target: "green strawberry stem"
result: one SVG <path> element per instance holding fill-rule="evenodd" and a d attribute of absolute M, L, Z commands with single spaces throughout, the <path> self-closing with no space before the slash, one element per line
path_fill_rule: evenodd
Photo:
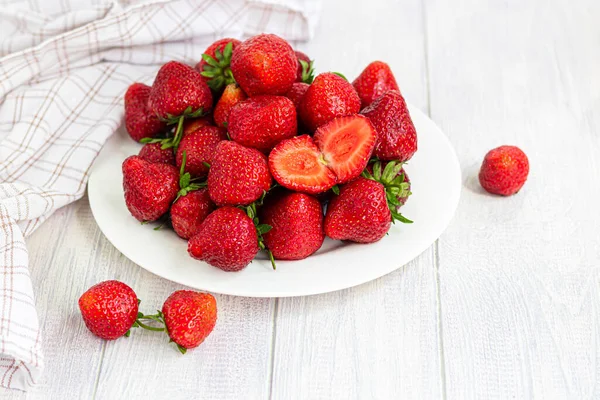
<path fill-rule="evenodd" d="M 162 143 L 161 149 L 166 149 L 173 148 L 175 152 L 176 152 L 181 140 L 183 136 L 183 126 L 185 119 L 192 119 L 200 117 L 204 115 L 202 106 L 194 111 L 191 106 L 188 106 L 182 114 L 178 116 L 174 116 L 170 114 L 167 114 L 167 118 L 159 118 L 168 125 L 177 125 L 176 129 L 172 137 L 162 138 L 142 138 L 139 143 Z"/>
<path fill-rule="evenodd" d="M 180 169 L 180 178 L 179 183 L 180 189 L 175 200 L 176 201 L 181 197 L 186 195 L 190 192 L 197 190 L 206 186 L 208 184 L 205 182 L 195 183 L 191 176 L 190 172 L 185 172 L 185 167 L 187 160 L 187 155 L 186 151 L 183 151 L 182 156 L 182 163 Z"/>
<path fill-rule="evenodd" d="M 309 63 L 303 60 L 299 60 L 300 63 L 302 67 L 302 82 L 309 84 L 313 83 L 314 77 L 314 62 L 312 59 Z"/>
<path fill-rule="evenodd" d="M 149 315 L 145 315 L 139 311 L 137 318 L 132 327 L 140 327 L 147 330 L 158 332 L 168 332 L 166 328 L 166 324 L 164 320 L 164 316 L 161 311 L 157 310 L 157 314 Z M 186 353 L 187 349 L 177 343 L 177 348 L 182 354 Z M 151 321 L 162 326 L 152 326 L 142 322 L 142 320 Z M 129 331 L 124 335 L 128 337 L 131 331 Z M 171 338 L 168 342 L 174 342 Z"/>
<path fill-rule="evenodd" d="M 247 206 L 240 206 L 241 209 L 245 211 L 249 218 L 251 218 L 255 226 L 257 231 L 258 241 L 258 245 L 260 249 L 266 251 L 269 256 L 271 263 L 273 269 L 276 270 L 276 265 L 274 257 L 271 251 L 267 249 L 264 243 L 263 234 L 269 232 L 272 228 L 272 226 L 267 224 L 261 224 L 258 217 L 257 208 L 263 205 L 264 199 L 268 191 L 263 191 L 263 195 L 259 199 Z"/>
<path fill-rule="evenodd" d="M 212 90 L 217 92 L 227 85 L 236 82 L 230 67 L 232 52 L 233 54 L 233 43 L 229 42 L 224 48 L 222 53 L 218 48 L 215 51 L 215 56 L 213 57 L 207 54 L 202 54 L 202 58 L 206 64 L 204 66 L 201 75 L 207 78 L 209 78 L 208 85 Z"/>
<path fill-rule="evenodd" d="M 365 169 L 362 174 L 363 177 L 369 179 L 379 182 L 384 186 L 386 194 L 386 198 L 392 217 L 392 223 L 398 221 L 404 223 L 414 223 L 411 220 L 403 216 L 397 209 L 401 204 L 397 197 L 406 197 L 410 195 L 409 184 L 405 180 L 404 174 L 398 175 L 402 169 L 404 163 L 396 161 L 389 161 L 383 170 L 381 161 L 377 160 L 372 167 L 372 173 Z"/>

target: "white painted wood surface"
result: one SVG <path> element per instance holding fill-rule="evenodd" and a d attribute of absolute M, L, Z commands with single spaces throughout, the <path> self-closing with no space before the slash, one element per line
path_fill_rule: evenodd
<path fill-rule="evenodd" d="M 323 2 L 322 22 L 314 40 L 303 48 L 316 59 L 319 71 L 338 70 L 353 78 L 372 58 L 389 61 L 408 100 L 425 111 L 442 127 L 457 150 L 465 179 L 458 214 L 439 242 L 411 263 L 374 282 L 340 292 L 303 298 L 274 300 L 218 296 L 220 314 L 218 327 L 202 347 L 182 357 L 155 335 L 135 331 L 131 338 L 105 344 L 91 336 L 82 324 L 76 305 L 79 295 L 94 282 L 115 278 L 131 284 L 142 299 L 142 311 L 151 311 L 179 286 L 154 276 L 132 264 L 107 242 L 95 225 L 86 198 L 56 213 L 28 240 L 34 288 L 43 331 L 46 360 L 46 381 L 28 393 L 0 390 L 0 397 L 10 399 L 112 399 L 147 396 L 158 399 L 371 399 L 418 398 L 479 399 L 489 398 L 600 399 L 600 269 L 598 265 L 600 234 L 600 194 L 598 157 L 600 153 L 600 2 L 555 0 L 408 0 L 396 1 L 372 0 L 358 4 L 328 0 Z M 520 194 L 508 199 L 484 195 L 475 178 L 484 152 L 500 144 L 518 144 L 528 153 L 532 166 L 529 181 Z"/>

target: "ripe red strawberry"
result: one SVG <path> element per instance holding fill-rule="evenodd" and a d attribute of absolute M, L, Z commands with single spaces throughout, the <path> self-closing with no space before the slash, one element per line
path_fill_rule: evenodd
<path fill-rule="evenodd" d="M 295 51 L 298 63 L 296 82 L 303 82 L 309 84 L 314 80 L 314 67 L 313 63 L 308 56 L 304 53 L 299 51 Z"/>
<path fill-rule="evenodd" d="M 231 139 L 247 147 L 252 147 L 266 153 L 282 140 L 295 136 L 297 132 L 297 119 L 295 107 L 291 100 L 286 97 L 280 96 L 263 95 L 250 98 L 239 103 L 231 109 L 228 121 L 228 129 Z"/>
<path fill-rule="evenodd" d="M 133 216 L 140 221 L 154 221 L 158 219 L 167 212 L 171 204 L 176 197 L 179 190 L 179 171 L 172 165 L 160 163 L 151 163 L 142 159 L 138 156 L 130 156 L 122 163 L 124 196 L 127 207 Z"/>
<path fill-rule="evenodd" d="M 361 100 L 361 108 L 367 107 L 375 100 L 389 90 L 394 90 L 399 91 L 399 88 L 395 78 L 388 64 L 380 61 L 374 61 L 368 65 L 354 81 L 352 84 L 356 90 Z"/>
<path fill-rule="evenodd" d="M 152 138 L 166 129 L 166 124 L 160 121 L 156 115 L 148 108 L 148 99 L 150 94 L 151 88 L 145 84 L 139 83 L 134 83 L 128 89 L 125 95 L 125 123 L 126 129 L 129 134 L 135 141 L 139 141 L 144 138 L 148 137 Z"/>
<path fill-rule="evenodd" d="M 324 192 L 333 187 L 336 183 L 336 177 L 332 170 L 328 168 L 319 149 L 309 135 L 302 135 L 285 140 L 279 143 L 271 152 L 269 156 L 269 167 L 274 179 L 281 185 L 292 190 L 312 194 L 316 194 Z"/>
<path fill-rule="evenodd" d="M 127 285 L 114 279 L 96 284 L 83 293 L 78 302 L 81 313 L 86 326 L 94 335 L 107 340 L 113 340 L 126 335 L 135 322 L 138 314 L 138 300 L 134 291 Z"/>
<path fill-rule="evenodd" d="M 333 73 L 323 73 L 318 75 L 310 86 L 305 94 L 300 107 L 300 116 L 302 121 L 310 130 L 314 131 L 320 126 L 328 122 L 337 117 L 355 114 L 360 111 L 360 99 L 353 86 L 343 78 Z"/>
<path fill-rule="evenodd" d="M 183 135 L 184 137 L 196 131 L 205 126 L 214 126 L 213 120 L 211 115 L 207 115 L 202 117 L 193 119 L 189 119 L 184 122 L 183 127 Z"/>
<path fill-rule="evenodd" d="M 231 61 L 231 69 L 237 82 L 248 96 L 254 96 L 263 94 L 282 95 L 286 93 L 296 79 L 298 61 L 292 48 L 284 39 L 272 34 L 261 34 L 250 38 L 239 45 L 233 54 Z"/>
<path fill-rule="evenodd" d="M 399 92 L 391 90 L 387 92 L 376 100 L 369 106 L 361 111 L 361 114 L 369 118 L 376 130 L 378 135 L 378 139 L 373 154 L 375 156 L 382 160 L 397 160 L 401 162 L 405 162 L 409 160 L 417 150 L 417 134 L 409 113 L 405 100 Z"/>
<path fill-rule="evenodd" d="M 213 160 L 208 175 L 208 188 L 210 196 L 214 203 L 219 206 L 230 205 L 247 205 L 259 199 L 270 188 L 272 181 L 265 155 L 255 149 L 248 148 L 232 141 L 221 141 L 215 148 Z"/>
<path fill-rule="evenodd" d="M 222 127 L 228 127 L 228 119 L 232 108 L 237 104 L 247 98 L 246 94 L 243 91 L 237 84 L 228 84 L 225 88 L 223 93 L 216 105 L 214 111 L 214 119 L 217 126 Z"/>
<path fill-rule="evenodd" d="M 175 165 L 175 156 L 172 148 L 162 149 L 161 143 L 146 143 L 141 149 L 139 153 L 139 157 L 151 163 L 163 163 L 173 165 Z"/>
<path fill-rule="evenodd" d="M 366 166 L 371 156 L 377 138 L 377 134 L 368 119 L 360 115 L 353 115 L 351 116 L 341 117 L 334 119 L 318 128 L 313 137 L 316 144 L 319 148 L 327 165 L 335 174 L 337 178 L 337 183 L 345 183 L 359 176 Z"/>
<path fill-rule="evenodd" d="M 272 227 L 269 231 L 263 234 L 264 243 L 276 259 L 287 260 L 297 260 L 306 258 L 317 251 L 321 246 L 324 240 L 323 219 L 323 212 L 321 204 L 316 198 L 306 194 L 285 191 L 270 196 L 260 210 L 261 222 Z"/>
<path fill-rule="evenodd" d="M 164 303 L 162 309 L 162 316 L 170 339 L 177 344 L 180 351 L 184 354 L 187 349 L 191 349 L 197 347 L 208 337 L 215 327 L 217 319 L 217 307 L 216 300 L 211 294 L 198 292 L 187 290 L 180 290 L 171 294 Z"/>
<path fill-rule="evenodd" d="M 328 205 L 325 220 L 325 234 L 331 238 L 338 240 L 348 240 L 360 243 L 373 243 L 383 238 L 390 228 L 392 220 L 391 214 L 387 204 L 385 188 L 380 182 L 360 177 L 355 180 L 341 187 L 339 195 L 332 197 Z"/>
<path fill-rule="evenodd" d="M 293 103 L 298 113 L 300 108 L 300 105 L 304 96 L 310 85 L 306 83 L 300 82 L 295 82 L 285 96 L 290 99 Z"/>
<path fill-rule="evenodd" d="M 183 196 L 179 197 L 173 204 L 170 210 L 171 221 L 174 230 L 181 238 L 188 239 L 194 235 L 198 230 L 201 224 L 204 220 L 215 208 L 214 202 L 212 202 L 208 193 L 208 189 L 204 188 L 199 190 L 192 191 Z"/>
<path fill-rule="evenodd" d="M 189 172 L 192 176 L 199 177 L 207 176 L 209 168 L 204 163 L 211 164 L 217 144 L 221 141 L 226 139 L 226 134 L 224 129 L 213 126 L 205 126 L 182 138 L 177 150 L 176 157 L 176 164 L 180 169 L 183 159 L 183 152 L 186 152 L 186 159 L 185 172 Z"/>
<path fill-rule="evenodd" d="M 233 51 L 241 42 L 239 40 L 230 38 L 225 38 L 216 41 L 207 48 L 202 55 L 202 58 L 195 68 L 199 71 L 212 90 L 219 91 L 225 86 L 230 84 L 235 83 L 230 67 L 231 59 Z"/>
<path fill-rule="evenodd" d="M 490 193 L 507 196 L 517 193 L 523 186 L 527 179 L 529 171 L 529 162 L 525 153 L 517 147 L 504 145 L 491 150 L 486 154 L 479 173 L 479 180 L 482 187 Z"/>
<path fill-rule="evenodd" d="M 208 86 L 204 81 L 200 73 L 191 67 L 180 62 L 172 61 L 162 66 L 157 74 L 150 93 L 148 101 L 148 105 L 158 117 L 166 120 L 181 116 L 194 114 L 197 117 L 196 112 L 201 109 L 203 113 L 207 113 L 211 111 L 212 107 L 212 95 Z"/>
<path fill-rule="evenodd" d="M 188 241 L 188 252 L 193 258 L 204 261 L 225 271 L 238 271 L 246 267 L 258 253 L 259 247 L 257 230 L 253 221 L 244 211 L 236 207 L 226 206 L 214 211 L 205 219 L 197 233 Z"/>

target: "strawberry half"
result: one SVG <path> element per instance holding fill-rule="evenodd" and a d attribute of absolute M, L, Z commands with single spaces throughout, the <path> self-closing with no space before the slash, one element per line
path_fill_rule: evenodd
<path fill-rule="evenodd" d="M 317 129 L 314 135 L 314 141 L 319 148 L 328 167 L 333 171 L 337 178 L 337 183 L 345 183 L 359 176 L 366 166 L 371 156 L 377 137 L 375 130 L 367 118 L 359 115 L 341 117 L 333 120 Z"/>
<path fill-rule="evenodd" d="M 279 184 L 289 189 L 310 194 L 315 194 L 324 192 L 333 187 L 336 183 L 336 177 L 332 170 L 327 167 L 320 151 L 310 136 L 306 135 L 301 135 L 281 142 L 272 150 L 269 156 L 269 167 L 274 178 Z"/>
<path fill-rule="evenodd" d="M 289 189 L 311 194 L 321 193 L 331 188 L 337 183 L 345 183 L 359 176 L 368 163 L 376 141 L 376 133 L 368 119 L 359 115 L 336 118 L 319 128 L 315 134 L 314 139 L 307 135 L 303 135 L 283 141 L 274 148 L 269 156 L 269 166 L 274 179 L 281 185 Z"/>

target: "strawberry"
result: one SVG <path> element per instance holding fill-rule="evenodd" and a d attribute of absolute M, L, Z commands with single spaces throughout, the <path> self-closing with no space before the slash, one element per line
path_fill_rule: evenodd
<path fill-rule="evenodd" d="M 171 340 L 176 343 L 180 351 L 185 354 L 186 350 L 197 347 L 208 337 L 215 327 L 217 319 L 217 307 L 216 300 L 211 294 L 198 292 L 187 290 L 178 290 L 171 294 L 164 302 L 159 318 L 163 320 L 168 334 Z"/>
<path fill-rule="evenodd" d="M 176 167 L 172 165 L 161 163 L 151 163 L 137 156 L 131 156 L 122 163 L 124 196 L 127 207 L 133 216 L 140 221 L 154 221 L 158 219 L 167 212 L 171 204 L 176 197 L 179 190 L 179 173 Z"/>
<path fill-rule="evenodd" d="M 328 168 L 319 149 L 310 136 L 306 135 L 302 135 L 285 140 L 279 143 L 271 152 L 269 156 L 269 167 L 274 179 L 281 185 L 292 190 L 312 194 L 316 194 L 324 192 L 333 187 L 336 183 L 336 177 L 332 170 Z"/>
<path fill-rule="evenodd" d="M 375 100 L 389 90 L 399 91 L 399 88 L 395 78 L 388 64 L 380 61 L 371 62 L 352 83 L 358 94 L 361 100 L 361 108 L 364 108 L 368 106 Z"/>
<path fill-rule="evenodd" d="M 185 120 L 183 127 L 183 137 L 184 137 L 196 131 L 205 126 L 214 126 L 211 115 L 207 115 L 199 118 Z"/>
<path fill-rule="evenodd" d="M 199 72 L 187 65 L 175 61 L 171 61 L 161 67 L 156 77 L 151 90 L 148 101 L 149 108 L 161 119 L 170 124 L 178 124 L 174 136 L 163 143 L 163 147 L 177 147 L 181 138 L 184 118 L 196 118 L 211 111 L 213 103 L 211 91 Z"/>
<path fill-rule="evenodd" d="M 349 181 L 360 175 L 367 165 L 376 142 L 377 134 L 368 119 L 360 115 L 353 115 L 334 119 L 318 128 L 314 135 L 314 141 L 319 148 L 327 165 L 335 174 L 337 178 L 337 183 L 344 183 Z"/>
<path fill-rule="evenodd" d="M 298 51 L 294 51 L 297 58 L 298 64 L 296 82 L 301 82 L 309 84 L 313 82 L 314 78 L 314 62 L 310 60 L 310 59 L 305 53 Z"/>
<path fill-rule="evenodd" d="M 134 291 L 127 285 L 121 282 L 114 280 L 100 282 L 88 289 L 79 299 L 78 304 L 86 327 L 95 335 L 103 339 L 109 340 L 113 340 L 128 334 L 129 330 L 134 324 L 138 315 L 138 300 Z"/>
<path fill-rule="evenodd" d="M 272 34 L 259 34 L 241 43 L 236 49 L 231 58 L 231 70 L 236 81 L 247 95 L 254 96 L 263 94 L 284 95 L 291 87 L 296 78 L 298 63 L 295 53 L 289 44 L 281 38 Z"/>
<path fill-rule="evenodd" d="M 138 155 L 141 158 L 151 163 L 163 163 L 173 165 L 175 165 L 175 156 L 172 149 L 162 149 L 162 145 L 159 143 L 146 143 L 141 149 Z"/>
<path fill-rule="evenodd" d="M 529 171 L 529 162 L 525 153 L 517 147 L 504 145 L 491 150 L 486 154 L 479 173 L 479 180 L 482 187 L 490 193 L 506 196 L 512 195 L 518 192 L 523 186 L 527 179 Z"/>
<path fill-rule="evenodd" d="M 401 162 L 405 162 L 409 160 L 417 150 L 417 134 L 405 101 L 401 94 L 397 91 L 392 90 L 387 92 L 376 100 L 369 106 L 360 112 L 371 121 L 378 134 L 378 139 L 373 154 L 375 156 L 382 160 L 397 160 Z"/>
<path fill-rule="evenodd" d="M 390 228 L 392 220 L 390 210 L 387 205 L 385 188 L 380 182 L 360 177 L 355 180 L 341 187 L 339 195 L 332 197 L 327 207 L 324 226 L 326 235 L 332 239 L 353 241 L 360 243 L 373 243 L 383 238 Z"/>
<path fill-rule="evenodd" d="M 305 94 L 300 107 L 300 116 L 302 121 L 310 130 L 314 131 L 320 126 L 328 122 L 337 117 L 355 114 L 360 111 L 360 99 L 353 86 L 343 78 L 334 73 L 323 73 L 318 75 L 310 86 Z"/>
<path fill-rule="evenodd" d="M 208 186 L 209 194 L 214 203 L 219 206 L 230 205 L 247 205 L 259 199 L 270 188 L 272 181 L 265 155 L 255 149 L 245 147 L 233 141 L 221 141 L 216 146 L 211 167 L 208 174 Z"/>
<path fill-rule="evenodd" d="M 228 121 L 228 131 L 231 139 L 247 147 L 252 147 L 266 153 L 282 140 L 295 136 L 297 132 L 297 122 L 296 111 L 293 102 L 286 97 L 280 96 L 263 95 L 250 98 L 239 103 L 231 109 Z"/>
<path fill-rule="evenodd" d="M 264 205 L 260 210 L 261 222 L 272 227 L 269 231 L 263 234 L 265 246 L 272 252 L 275 259 L 290 260 L 304 259 L 317 251 L 321 246 L 324 240 L 323 221 L 323 211 L 320 203 L 316 198 L 306 194 L 285 191 L 268 197 Z"/>
<path fill-rule="evenodd" d="M 145 84 L 139 83 L 133 83 L 127 90 L 124 101 L 125 105 L 125 123 L 126 129 L 129 134 L 135 141 L 139 141 L 144 138 L 148 137 L 152 138 L 166 129 L 166 124 L 160 121 L 156 115 L 148 108 L 148 99 L 150 94 L 151 88 Z"/>
<path fill-rule="evenodd" d="M 188 242 L 188 252 L 193 258 L 204 261 L 225 271 L 238 271 L 246 267 L 252 260 L 258 252 L 259 248 L 257 230 L 253 221 L 244 211 L 236 207 L 226 206 L 213 211 L 204 221 L 198 231 Z"/>
<path fill-rule="evenodd" d="M 301 102 L 308 89 L 310 85 L 306 83 L 300 82 L 294 82 L 290 90 L 284 95 L 292 101 L 298 113 L 299 111 Z"/>
<path fill-rule="evenodd" d="M 224 86 L 235 83 L 230 67 L 231 59 L 234 49 L 241 43 L 238 39 L 225 38 L 216 41 L 207 48 L 202 55 L 202 58 L 195 68 L 201 73 L 210 88 L 218 93 Z"/>
<path fill-rule="evenodd" d="M 226 133 L 224 129 L 213 126 L 205 126 L 184 137 L 179 144 L 176 154 L 176 165 L 181 168 L 183 157 L 183 153 L 186 152 L 187 156 L 185 171 L 196 177 L 203 177 L 207 175 L 209 168 L 206 164 L 211 164 L 213 159 L 215 148 L 219 142 L 226 139 Z"/>
<path fill-rule="evenodd" d="M 210 199 L 207 188 L 192 191 L 178 198 L 173 204 L 170 210 L 171 223 L 177 235 L 184 239 L 188 239 L 195 234 L 206 217 L 215 209 L 215 205 Z"/>
<path fill-rule="evenodd" d="M 216 105 L 214 111 L 214 119 L 217 126 L 222 127 L 228 127 L 228 119 L 232 108 L 237 104 L 247 98 L 246 94 L 243 91 L 237 84 L 228 84 L 225 88 L 223 93 Z"/>

